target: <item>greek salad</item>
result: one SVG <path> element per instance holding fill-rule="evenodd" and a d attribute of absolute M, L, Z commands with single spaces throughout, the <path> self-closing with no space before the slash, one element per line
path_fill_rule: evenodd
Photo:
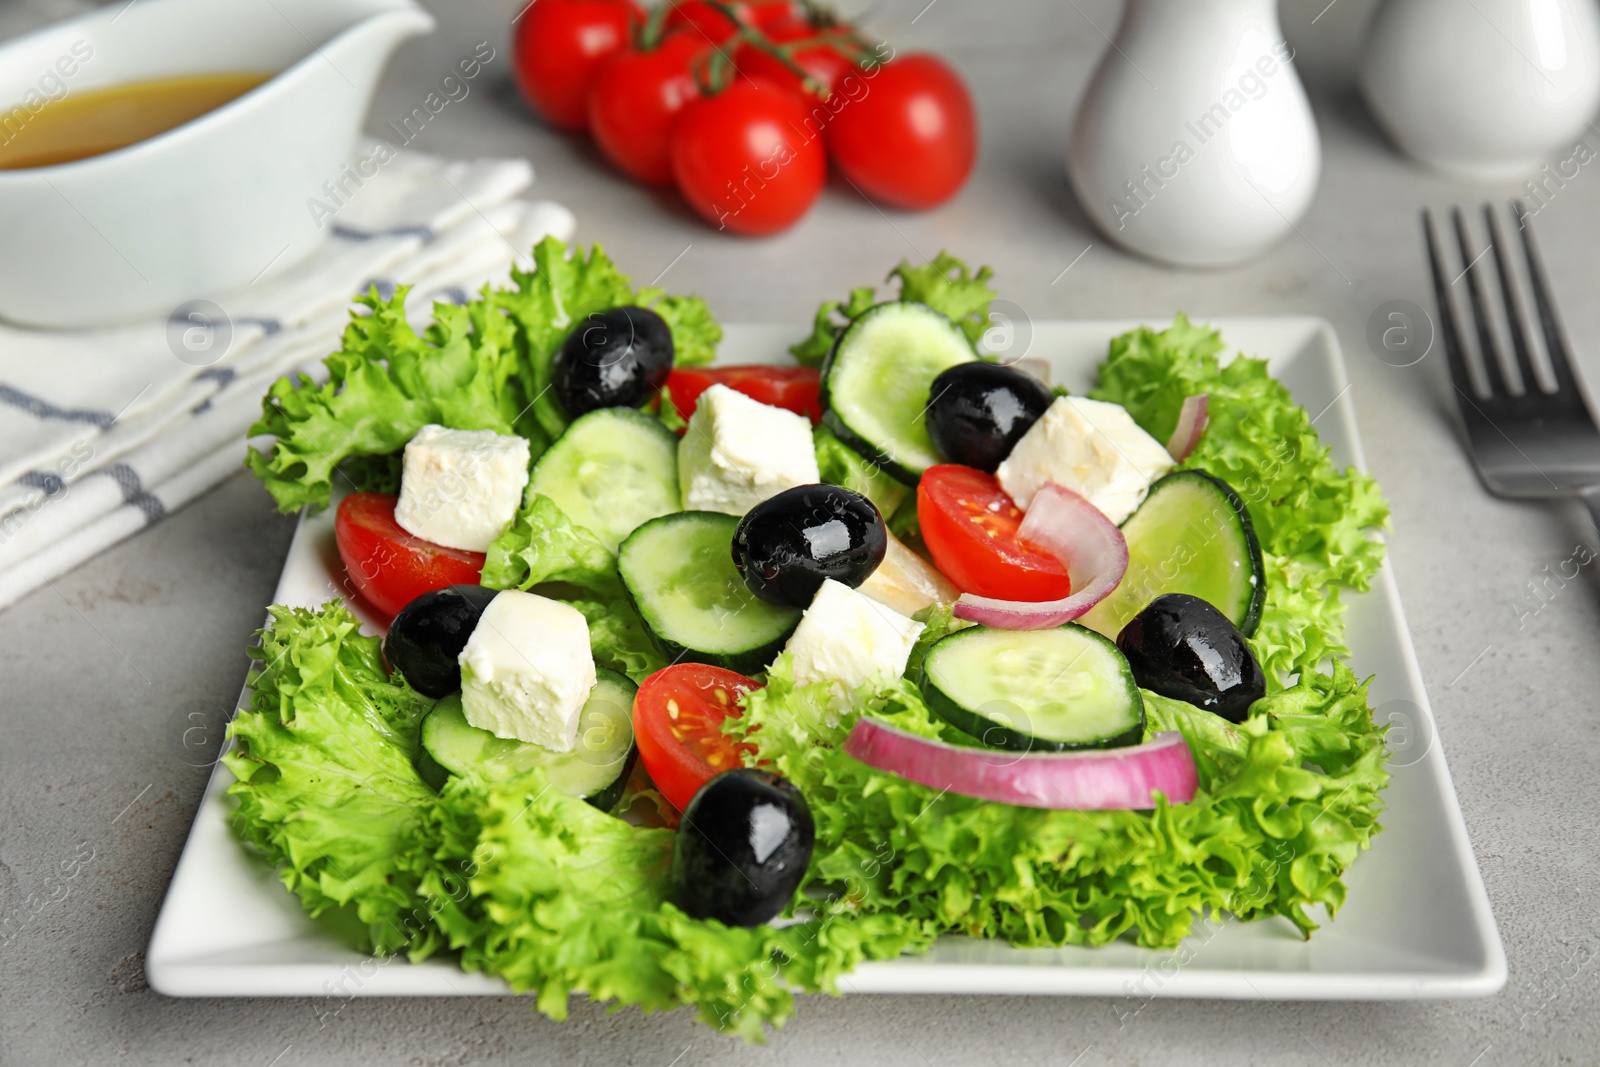
<path fill-rule="evenodd" d="M 276 382 L 253 432 L 272 437 L 248 462 L 283 511 L 334 505 L 345 595 L 316 608 L 275 606 L 254 655 L 251 704 L 231 724 L 235 832 L 269 858 L 309 912 L 354 922 L 375 954 L 452 955 L 464 967 L 498 975 L 560 1019 L 572 993 L 652 1010 L 690 1004 L 715 1028 L 756 1040 L 791 1014 L 794 992 L 829 991 L 859 961 L 891 958 L 953 933 L 1029 946 L 1177 943 L 1203 915 L 1287 921 L 1307 936 L 1344 901 L 1343 873 L 1379 829 L 1386 751 L 1361 683 L 1344 662 L 1342 590 L 1364 590 L 1381 561 L 1386 505 L 1368 476 L 1334 465 L 1305 413 L 1257 359 L 1224 356 L 1218 334 L 1186 320 L 1113 338 L 1091 394 L 1054 387 L 1032 362 L 1008 365 L 982 354 L 992 277 L 945 254 L 822 306 L 789 366 L 712 366 L 720 330 L 703 301 L 633 287 L 604 254 L 542 242 L 532 270 L 413 331 L 403 292 L 367 296 L 321 376 Z M 348 600 L 389 621 L 383 637 L 364 634 Z"/>

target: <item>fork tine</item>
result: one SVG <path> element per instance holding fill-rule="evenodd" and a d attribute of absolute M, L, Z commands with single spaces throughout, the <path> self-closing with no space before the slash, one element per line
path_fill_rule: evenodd
<path fill-rule="evenodd" d="M 1512 211 L 1518 218 L 1531 287 L 1538 312 L 1557 393 L 1575 392 L 1581 397 L 1582 393 L 1566 347 L 1562 328 L 1549 292 L 1548 280 L 1532 231 L 1531 220 L 1525 204 L 1519 200 L 1512 200 Z"/>
<path fill-rule="evenodd" d="M 1476 390 L 1466 364 L 1455 307 L 1450 294 L 1450 286 L 1445 273 L 1431 210 L 1423 209 L 1422 219 L 1439 320 L 1439 333 L 1443 344 L 1450 376 L 1456 389 L 1466 397 L 1470 398 L 1476 395 Z"/>
<path fill-rule="evenodd" d="M 1497 214 L 1492 205 L 1486 203 L 1482 208 L 1495 261 L 1512 341 L 1517 369 L 1522 382 L 1524 394 L 1537 394 L 1544 391 L 1534 368 L 1523 321 L 1524 310 L 1511 271 L 1510 257 L 1505 247 Z"/>
<path fill-rule="evenodd" d="M 1452 209 L 1453 222 L 1464 267 L 1463 273 L 1468 283 L 1469 300 L 1478 334 L 1480 360 L 1490 398 L 1510 396 L 1503 374 L 1499 345 L 1494 335 L 1488 305 L 1477 269 L 1477 263 L 1484 253 L 1473 256 L 1464 214 L 1459 206 Z"/>

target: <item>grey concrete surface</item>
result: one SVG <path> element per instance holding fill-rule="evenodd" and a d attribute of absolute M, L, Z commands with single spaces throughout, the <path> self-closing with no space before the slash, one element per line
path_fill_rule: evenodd
<path fill-rule="evenodd" d="M 1374 359 L 1363 338 L 1372 310 L 1392 298 L 1429 305 L 1416 209 L 1509 194 L 1512 187 L 1458 185 L 1405 164 L 1384 142 L 1349 87 L 1348 74 L 1368 2 L 1289 0 L 1283 17 L 1311 83 L 1327 157 L 1322 187 L 1297 235 L 1248 268 L 1176 274 L 1124 256 L 1088 230 L 1064 183 L 1061 159 L 1072 108 L 1117 16 L 1109 1 L 883 0 L 870 25 L 902 49 L 938 48 L 966 74 L 981 110 L 983 152 L 974 181 L 952 205 L 928 215 L 883 214 L 845 188 L 831 188 L 815 212 L 789 234 L 757 243 L 715 234 L 671 200 L 616 178 L 588 145 L 539 127 L 510 92 L 503 36 L 516 2 L 435 3 L 441 30 L 397 55 L 371 117 L 373 126 L 409 110 L 480 39 L 497 43 L 490 81 L 427 130 L 418 147 L 450 155 L 525 155 L 538 167 L 538 190 L 575 208 L 583 240 L 598 240 L 636 277 L 703 294 L 725 319 L 804 322 L 819 299 L 943 247 L 995 267 L 1002 292 L 1035 317 L 1317 313 L 1334 322 L 1350 359 L 1354 402 L 1372 466 L 1394 505 L 1393 560 L 1462 805 L 1510 959 L 1510 984 L 1493 999 L 1439 1003 L 1155 1002 L 1123 1027 L 1106 999 L 874 996 L 802 999 L 797 1018 L 762 1048 L 722 1040 L 681 1013 L 651 1017 L 575 1003 L 569 1023 L 549 1023 L 516 999 L 356 1001 L 324 1026 L 307 1000 L 170 1000 L 143 988 L 139 961 L 204 782 L 183 738 L 198 723 L 213 740 L 244 674 L 243 649 L 272 591 L 293 525 L 244 474 L 0 616 L 0 913 L 23 916 L 15 936 L 0 943 L 0 1064 L 547 1064 L 871 1063 L 1160 1064 L 1437 1064 L 1454 1067 L 1600 1062 L 1596 973 L 1600 779 L 1594 772 L 1600 659 L 1600 592 L 1591 570 L 1557 591 L 1536 614 L 1517 612 L 1525 584 L 1595 535 L 1568 509 L 1503 504 L 1482 494 L 1458 447 L 1438 357 L 1401 370 Z M 1567 321 L 1592 380 L 1600 381 L 1600 287 L 1596 287 L 1600 169 L 1586 168 L 1537 219 Z M 62 0 L 13 0 L 0 10 L 0 37 L 71 10 Z"/>

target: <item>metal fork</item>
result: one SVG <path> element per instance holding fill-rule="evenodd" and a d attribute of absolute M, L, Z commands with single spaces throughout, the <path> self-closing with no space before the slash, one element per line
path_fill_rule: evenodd
<path fill-rule="evenodd" d="M 1511 248 L 1505 243 L 1496 211 L 1489 204 L 1482 207 L 1489 246 L 1477 253 L 1461 208 L 1452 211 L 1456 242 L 1464 268 L 1452 278 L 1446 270 L 1431 211 L 1423 211 L 1423 223 L 1440 322 L 1440 334 L 1472 458 L 1483 483 L 1492 494 L 1513 499 L 1580 497 L 1600 530 L 1600 434 L 1569 353 L 1531 227 L 1531 217 L 1522 201 L 1512 201 L 1510 207 L 1521 234 L 1523 262 L 1555 388 L 1546 391 L 1536 370 Z M 1491 250 L 1501 296 L 1500 313 L 1511 341 L 1518 383 L 1508 380 L 1504 355 L 1479 265 Z M 1451 290 L 1465 279 L 1486 390 L 1474 382 Z"/>

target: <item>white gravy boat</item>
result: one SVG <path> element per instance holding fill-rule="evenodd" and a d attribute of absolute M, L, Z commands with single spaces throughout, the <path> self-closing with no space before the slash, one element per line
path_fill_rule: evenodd
<path fill-rule="evenodd" d="M 293 267 L 327 234 L 307 205 L 350 159 L 381 70 L 400 41 L 433 29 L 434 19 L 410 0 L 136 0 L 0 43 L 0 129 L 30 117 L 29 103 L 129 83 L 198 74 L 276 72 L 267 82 L 190 122 L 121 149 L 70 163 L 0 172 L 0 317 L 28 325 L 74 328 L 167 314 L 186 301 L 247 286 Z"/>

